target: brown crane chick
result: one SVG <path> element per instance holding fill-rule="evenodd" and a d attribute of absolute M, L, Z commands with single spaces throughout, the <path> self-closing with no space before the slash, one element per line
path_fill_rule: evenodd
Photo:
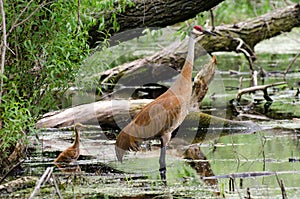
<path fill-rule="evenodd" d="M 66 167 L 72 163 L 77 161 L 77 160 L 80 155 L 80 144 L 79 146 L 80 138 L 80 134 L 79 129 L 86 126 L 79 123 L 76 123 L 74 126 L 75 135 L 75 139 L 72 145 L 60 153 L 58 157 L 56 158 L 54 162 L 57 167 L 62 168 Z"/>
<path fill-rule="evenodd" d="M 165 161 L 166 147 L 170 140 L 172 131 L 176 129 L 182 122 L 188 113 L 192 91 L 192 74 L 194 59 L 194 53 L 195 39 L 198 35 L 207 34 L 216 35 L 208 31 L 203 30 L 201 26 L 194 26 L 191 32 L 188 45 L 188 54 L 185 63 L 179 76 L 171 87 L 164 93 L 143 108 L 133 119 L 120 133 L 117 138 L 115 149 L 118 160 L 122 162 L 125 151 L 131 150 L 134 151 L 138 151 L 140 145 L 144 140 L 155 139 L 160 139 L 161 143 L 161 149 L 159 161 L 160 167 L 159 169 L 162 182 L 166 185 L 166 163 Z"/>

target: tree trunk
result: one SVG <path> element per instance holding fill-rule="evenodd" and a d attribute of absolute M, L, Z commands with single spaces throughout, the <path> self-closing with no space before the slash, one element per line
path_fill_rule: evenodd
<path fill-rule="evenodd" d="M 101 19 L 104 16 L 105 19 L 112 19 L 112 15 L 116 13 L 116 19 L 118 23 L 119 27 L 118 32 L 123 32 L 127 30 L 131 30 L 136 29 L 135 33 L 131 32 L 125 37 L 119 39 L 131 39 L 140 35 L 143 29 L 140 28 L 151 27 L 164 27 L 178 23 L 194 17 L 199 13 L 210 9 L 225 0 L 197 0 L 193 1 L 185 0 L 167 0 L 163 1 L 159 0 L 146 0 L 142 1 L 138 0 L 132 0 L 135 6 L 126 5 L 125 9 L 121 13 L 111 12 L 104 12 L 96 14 L 95 18 Z M 104 36 L 98 29 L 100 23 L 100 19 L 99 22 L 89 30 L 90 40 L 90 46 L 95 47 L 96 43 L 103 40 Z M 107 31 L 113 36 L 115 33 L 113 29 L 113 20 L 106 20 L 105 26 Z M 117 2 L 114 7 L 115 8 L 120 7 L 119 2 Z"/>

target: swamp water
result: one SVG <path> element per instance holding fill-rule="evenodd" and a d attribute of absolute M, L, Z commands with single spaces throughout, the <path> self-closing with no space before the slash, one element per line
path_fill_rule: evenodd
<path fill-rule="evenodd" d="M 295 29 L 292 33 L 263 42 L 256 47 L 258 59 L 254 64 L 256 70 L 261 66 L 268 72 L 268 76 L 264 78 L 264 84 L 286 81 L 287 84 L 268 88 L 268 92 L 273 101 L 268 103 L 264 100 L 262 92 L 258 91 L 254 94 L 243 94 L 241 103 L 232 107 L 229 101 L 235 98 L 239 88 L 239 78 L 243 76 L 243 88 L 249 87 L 250 77 L 248 64 L 243 56 L 229 53 L 217 53 L 218 60 L 217 73 L 204 100 L 201 105 L 202 111 L 218 116 L 234 120 L 251 120 L 260 125 L 261 129 L 251 134 L 238 134 L 220 137 L 212 140 L 207 140 L 199 145 L 202 151 L 210 162 L 211 169 L 218 180 L 218 184 L 213 186 L 205 184 L 193 168 L 188 165 L 176 148 L 176 144 L 169 146 L 167 158 L 167 174 L 168 186 L 164 187 L 160 182 L 158 168 L 159 147 L 156 141 L 152 142 L 152 151 L 129 153 L 122 164 L 117 162 L 114 151 L 114 140 L 107 139 L 105 134 L 115 132 L 109 129 L 105 132 L 96 125 L 81 132 L 81 156 L 78 161 L 82 174 L 71 175 L 71 181 L 66 183 L 68 175 L 55 168 L 53 172 L 56 179 L 60 183 L 59 190 L 64 198 L 187 198 L 216 198 L 216 193 L 227 198 L 243 198 L 249 196 L 256 198 L 282 198 L 282 191 L 279 185 L 281 179 L 284 183 L 284 187 L 288 198 L 298 198 L 300 194 L 300 145 L 299 140 L 300 128 L 300 96 L 295 96 L 300 86 L 300 58 L 296 60 L 285 79 L 282 74 L 300 49 L 299 40 L 296 44 L 294 39 L 299 37 L 300 29 Z M 59 153 L 72 143 L 73 131 L 49 129 L 37 133 L 41 141 L 37 144 L 38 148 L 21 166 L 25 172 L 11 178 L 15 179 L 21 176 L 35 176 L 37 181 L 48 167 L 54 166 L 52 162 Z M 35 198 L 59 198 L 51 180 L 42 186 Z M 28 198 L 32 192 L 36 181 L 29 186 L 18 189 L 11 193 L 2 193 L 3 198 L 7 197 L 16 198 Z M 276 44 L 282 44 L 284 39 L 284 44 L 280 50 L 275 49 Z M 245 110 L 239 115 L 234 114 L 236 109 Z M 262 84 L 262 80 L 260 77 L 257 83 Z M 254 106 L 246 106 L 253 102 Z M 33 137 L 32 140 L 37 143 Z"/>

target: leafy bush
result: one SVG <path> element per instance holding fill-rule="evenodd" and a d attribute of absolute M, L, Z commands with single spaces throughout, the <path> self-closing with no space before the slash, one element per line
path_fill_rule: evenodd
<path fill-rule="evenodd" d="M 2 127 L 0 130 L 0 150 L 5 152 L 1 158 L 4 159 L 12 152 L 16 143 L 25 136 L 29 128 L 34 126 L 34 122 L 41 114 L 50 109 L 55 109 L 59 104 L 58 100 L 74 79 L 76 72 L 79 68 L 82 60 L 89 54 L 89 48 L 87 41 L 88 36 L 87 29 L 94 22 L 83 15 L 81 20 L 85 20 L 85 25 L 79 25 L 77 14 L 78 8 L 77 1 L 66 1 L 60 0 L 52 2 L 48 1 L 30 1 L 22 0 L 14 1 L 4 1 L 4 7 L 6 19 L 7 41 L 9 47 L 6 52 L 6 61 L 4 73 L 4 84 L 2 88 L 3 96 L 0 105 Z"/>

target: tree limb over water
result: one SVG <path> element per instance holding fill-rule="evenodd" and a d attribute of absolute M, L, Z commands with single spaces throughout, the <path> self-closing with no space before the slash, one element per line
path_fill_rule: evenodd
<path fill-rule="evenodd" d="M 132 0 L 133 6 L 127 4 L 124 10 L 120 13 L 113 11 L 104 12 L 95 14 L 95 18 L 99 19 L 96 25 L 91 28 L 89 32 L 90 38 L 90 45 L 95 46 L 98 41 L 102 41 L 104 36 L 98 29 L 102 16 L 106 19 L 112 19 L 114 14 L 116 14 L 116 20 L 119 26 L 118 33 L 123 31 L 141 28 L 152 27 L 164 27 L 178 23 L 189 19 L 195 17 L 198 13 L 209 10 L 220 3 L 225 0 L 197 0 L 193 1 L 187 0 L 168 0 L 164 1 L 158 0 L 146 0 L 142 1 L 138 0 Z M 108 31 L 111 35 L 115 35 L 113 20 L 106 20 L 105 23 L 106 31 Z M 141 34 L 142 28 L 140 32 L 132 33 L 125 38 L 119 38 L 122 39 L 129 40 Z M 120 2 L 116 2 L 114 6 L 116 8 L 121 6 Z"/>
<path fill-rule="evenodd" d="M 235 24 L 216 26 L 215 31 L 218 35 L 214 37 L 212 36 L 199 38 L 196 46 L 195 57 L 197 57 L 203 54 L 203 50 L 198 50 L 204 48 L 209 53 L 221 51 L 233 51 L 238 53 L 241 52 L 245 54 L 251 64 L 256 58 L 254 51 L 254 46 L 264 40 L 278 35 L 282 33 L 291 31 L 293 27 L 300 27 L 300 4 L 295 5 L 289 6 L 246 21 Z M 151 56 L 136 60 L 135 61 L 118 66 L 98 74 L 101 84 L 109 82 L 110 83 L 117 83 L 121 76 L 128 74 L 129 80 L 131 72 L 138 70 L 139 68 L 151 65 L 155 65 L 156 68 L 168 66 L 176 70 L 180 70 L 184 63 L 187 52 L 187 43 L 188 37 L 182 41 L 177 41 Z"/>
<path fill-rule="evenodd" d="M 254 46 L 260 42 L 264 40 L 278 35 L 284 32 L 288 32 L 292 30 L 292 28 L 300 26 L 300 4 L 296 4 L 294 5 L 285 7 L 263 15 L 258 17 L 234 24 L 229 25 L 217 26 L 215 31 L 219 36 L 204 40 L 200 42 L 204 48 L 209 52 L 224 51 L 234 51 L 238 53 L 243 52 L 249 59 L 250 57 L 253 62 L 256 58 L 254 52 Z M 242 40 L 243 44 L 240 46 Z"/>

